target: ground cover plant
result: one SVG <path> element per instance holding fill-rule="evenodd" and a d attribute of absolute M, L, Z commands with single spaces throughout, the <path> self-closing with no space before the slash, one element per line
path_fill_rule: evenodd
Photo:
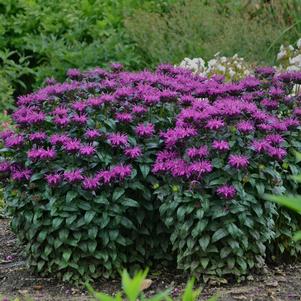
<path fill-rule="evenodd" d="M 298 187 L 288 175 L 300 173 L 300 165 L 295 161 L 294 150 L 300 150 L 300 96 L 292 93 L 294 84 L 301 84 L 301 74 L 297 72 L 275 73 L 275 69 L 267 67 L 255 69 L 256 77 L 248 77 L 236 83 L 225 83 L 220 75 L 209 79 L 196 75 L 187 70 L 169 65 L 160 65 L 155 72 L 125 72 L 120 64 L 113 64 L 110 71 L 99 68 L 84 72 L 74 69 L 68 71 L 69 80 L 61 84 L 50 79 L 45 87 L 31 94 L 19 97 L 17 103 L 18 109 L 12 114 L 16 129 L 2 132 L 1 171 L 8 211 L 12 218 L 12 228 L 25 247 L 31 268 L 43 274 L 54 274 L 66 280 L 112 276 L 121 268 L 156 263 L 173 265 L 182 270 L 206 277 L 245 276 L 252 268 L 261 268 L 270 257 L 284 254 L 291 258 L 300 252 L 300 245 L 290 241 L 294 231 L 300 224 L 300 217 L 261 199 L 260 195 L 267 192 L 282 194 L 287 186 L 292 192 Z"/>

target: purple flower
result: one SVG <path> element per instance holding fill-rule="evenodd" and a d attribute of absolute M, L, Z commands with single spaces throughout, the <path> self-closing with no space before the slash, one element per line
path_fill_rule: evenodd
<path fill-rule="evenodd" d="M 84 177 L 82 184 L 82 187 L 86 190 L 93 190 L 93 191 L 98 189 L 100 185 L 100 177 L 98 176 L 94 177 Z"/>
<path fill-rule="evenodd" d="M 51 114 L 55 116 L 59 116 L 63 117 L 67 115 L 68 113 L 68 109 L 65 107 L 61 107 L 59 106 L 55 108 L 51 113 Z"/>
<path fill-rule="evenodd" d="M 63 148 L 68 152 L 76 152 L 80 150 L 81 144 L 79 140 L 77 139 L 73 139 L 69 138 L 69 139 L 63 142 Z"/>
<path fill-rule="evenodd" d="M 8 138 L 9 137 L 13 136 L 15 134 L 12 130 L 8 129 L 7 130 L 1 131 L 0 134 L 0 138 L 4 140 Z"/>
<path fill-rule="evenodd" d="M 96 148 L 94 146 L 90 145 L 81 145 L 80 150 L 79 150 L 81 155 L 86 156 L 91 156 L 96 152 Z"/>
<path fill-rule="evenodd" d="M 70 139 L 67 135 L 63 134 L 55 134 L 51 135 L 49 140 L 52 145 L 62 145 L 66 142 L 70 140 Z"/>
<path fill-rule="evenodd" d="M 261 153 L 259 152 L 264 152 L 269 146 L 269 142 L 267 140 L 261 139 L 263 140 L 256 140 L 252 142 L 251 146 L 256 152 Z"/>
<path fill-rule="evenodd" d="M 62 174 L 58 173 L 53 173 L 55 174 L 50 174 L 45 176 L 46 180 L 48 184 L 48 185 L 52 186 L 56 186 L 60 184 L 62 182 L 63 178 Z"/>
<path fill-rule="evenodd" d="M 230 150 L 230 146 L 228 142 L 224 140 L 214 140 L 212 144 L 212 148 L 217 150 L 220 151 L 226 151 Z"/>
<path fill-rule="evenodd" d="M 29 181 L 31 177 L 32 173 L 32 170 L 30 169 L 13 169 L 11 175 L 13 180 L 16 181 L 20 182 L 21 181 Z"/>
<path fill-rule="evenodd" d="M 108 134 L 108 142 L 113 146 L 119 147 L 120 146 L 124 146 L 128 144 L 128 136 L 126 134 L 118 133 Z"/>
<path fill-rule="evenodd" d="M 247 167 L 249 163 L 249 161 L 247 157 L 243 155 L 235 155 L 233 154 L 229 156 L 229 160 L 228 161 L 229 165 L 233 167 L 238 169 Z"/>
<path fill-rule="evenodd" d="M 27 155 L 30 160 L 32 161 L 41 160 L 45 160 L 54 159 L 56 156 L 56 152 L 55 150 L 50 148 L 46 149 L 42 148 L 35 148 L 37 149 L 32 149 L 28 151 Z"/>
<path fill-rule="evenodd" d="M 269 99 L 264 99 L 261 101 L 261 105 L 267 109 L 269 110 L 273 110 L 277 109 L 279 105 L 278 101 Z"/>
<path fill-rule="evenodd" d="M 286 141 L 285 140 L 281 135 L 277 134 L 269 134 L 271 135 L 267 135 L 265 139 L 266 139 L 266 141 L 270 143 L 275 144 L 277 145 L 282 143 Z"/>
<path fill-rule="evenodd" d="M 198 158 L 196 157 L 202 158 L 207 157 L 209 154 L 208 147 L 206 146 L 202 146 L 198 148 L 193 147 L 188 149 L 187 148 L 187 153 L 188 157 L 193 158 Z"/>
<path fill-rule="evenodd" d="M 241 121 L 236 125 L 238 126 L 236 126 L 239 131 L 243 133 L 249 133 L 254 131 L 254 127 L 252 123 L 248 121 Z"/>
<path fill-rule="evenodd" d="M 276 159 L 281 161 L 282 160 L 286 157 L 287 153 L 288 152 L 284 149 L 271 146 L 270 145 L 267 149 L 267 151 L 268 155 Z"/>
<path fill-rule="evenodd" d="M 64 180 L 72 184 L 80 181 L 83 180 L 82 171 L 81 169 L 76 169 L 69 171 L 65 171 L 64 174 Z"/>
<path fill-rule="evenodd" d="M 4 161 L 0 162 L 0 173 L 5 173 L 10 172 L 10 170 L 11 164 L 7 161 Z"/>
<path fill-rule="evenodd" d="M 138 115 L 143 115 L 146 111 L 147 113 L 147 109 L 144 107 L 139 105 L 135 105 L 134 107 L 133 105 L 132 112 Z"/>
<path fill-rule="evenodd" d="M 88 118 L 86 114 L 74 114 L 72 117 L 72 121 L 79 124 L 83 125 L 86 124 L 87 120 L 88 120 Z"/>
<path fill-rule="evenodd" d="M 100 132 L 98 130 L 94 129 L 88 129 L 85 133 L 85 137 L 90 140 L 92 140 L 101 136 Z"/>
<path fill-rule="evenodd" d="M 207 173 L 209 173 L 212 171 L 213 167 L 210 161 L 204 160 L 203 161 L 195 162 L 189 165 L 188 172 L 188 173 L 192 175 L 196 175 L 198 178 Z"/>
<path fill-rule="evenodd" d="M 76 110 L 80 112 L 83 112 L 86 108 L 87 107 L 87 103 L 82 101 L 76 101 L 78 102 L 74 102 L 72 105 L 72 107 L 75 111 Z"/>
<path fill-rule="evenodd" d="M 35 142 L 37 142 L 45 140 L 47 137 L 46 133 L 42 132 L 34 132 L 36 133 L 31 133 L 29 136 L 29 140 Z"/>
<path fill-rule="evenodd" d="M 75 79 L 80 77 L 81 75 L 81 73 L 78 69 L 72 68 L 67 71 L 67 76 L 72 79 Z"/>
<path fill-rule="evenodd" d="M 225 184 L 226 185 L 221 186 L 216 190 L 219 197 L 223 198 L 224 199 L 233 199 L 236 194 L 236 190 L 234 186 L 233 185 L 229 185 Z"/>
<path fill-rule="evenodd" d="M 117 71 L 121 71 L 123 69 L 123 65 L 119 63 L 112 63 L 110 66 L 113 71 L 116 72 Z"/>
<path fill-rule="evenodd" d="M 24 141 L 24 140 L 23 136 L 19 135 L 14 135 L 7 137 L 4 142 L 5 146 L 5 147 L 10 148 L 17 148 L 23 145 Z"/>
<path fill-rule="evenodd" d="M 154 126 L 152 123 L 147 123 L 145 124 L 141 123 L 137 125 L 135 129 L 136 134 L 140 137 L 149 137 L 153 135 L 155 131 Z"/>
<path fill-rule="evenodd" d="M 97 175 L 98 177 L 103 183 L 108 184 L 113 180 L 114 176 L 114 172 L 112 171 L 99 171 Z"/>
<path fill-rule="evenodd" d="M 139 146 L 135 146 L 137 147 L 127 148 L 124 150 L 125 155 L 132 159 L 134 159 L 140 156 L 141 156 L 142 152 L 140 147 Z"/>
<path fill-rule="evenodd" d="M 132 121 L 133 120 L 133 116 L 129 113 L 116 113 L 115 116 L 116 119 L 121 122 L 125 122 L 128 123 Z"/>
<path fill-rule="evenodd" d="M 127 177 L 131 176 L 132 172 L 132 166 L 130 165 L 126 165 L 120 164 L 122 165 L 117 165 L 112 168 L 111 170 L 115 178 L 119 179 L 117 180 L 122 180 Z"/>
<path fill-rule="evenodd" d="M 58 116 L 53 119 L 54 124 L 59 125 L 57 126 L 61 126 L 63 127 L 68 125 L 69 123 L 69 118 L 65 116 Z"/>
<path fill-rule="evenodd" d="M 224 127 L 224 121 L 219 119 L 212 119 L 208 121 L 205 127 L 211 130 L 216 130 L 221 128 Z"/>

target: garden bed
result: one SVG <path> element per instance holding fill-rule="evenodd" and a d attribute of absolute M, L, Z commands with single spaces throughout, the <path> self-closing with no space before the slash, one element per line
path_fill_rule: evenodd
<path fill-rule="evenodd" d="M 0 294 L 8 296 L 25 295 L 30 295 L 35 300 L 72 300 L 90 300 L 84 291 L 63 283 L 52 278 L 42 278 L 33 274 L 26 268 L 25 261 L 17 244 L 16 238 L 9 228 L 9 220 L 5 219 L 0 219 Z M 265 274 L 259 275 L 253 275 L 249 278 L 254 279 L 240 284 L 226 284 L 220 285 L 213 283 L 205 288 L 202 295 L 202 300 L 218 291 L 221 296 L 220 300 L 226 301 L 233 300 L 300 300 L 301 292 L 301 265 L 271 267 L 265 270 Z M 175 296 L 179 295 L 185 286 L 186 280 L 183 276 L 178 273 L 177 275 L 172 271 L 163 270 L 154 272 L 148 277 L 153 281 L 151 286 L 146 291 L 146 295 L 152 295 L 157 291 L 162 289 L 171 288 Z M 96 289 L 109 293 L 113 293 L 120 290 L 120 282 L 116 280 L 100 280 L 95 285 Z"/>

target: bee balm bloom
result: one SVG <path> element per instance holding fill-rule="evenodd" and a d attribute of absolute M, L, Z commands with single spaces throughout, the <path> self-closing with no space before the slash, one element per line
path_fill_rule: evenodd
<path fill-rule="evenodd" d="M 236 155 L 232 154 L 234 155 L 230 155 L 228 162 L 230 166 L 238 169 L 247 167 L 249 163 L 249 161 L 247 157 L 243 155 Z"/>

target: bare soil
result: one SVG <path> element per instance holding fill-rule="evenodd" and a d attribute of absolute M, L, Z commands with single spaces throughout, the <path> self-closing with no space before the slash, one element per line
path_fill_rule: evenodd
<path fill-rule="evenodd" d="M 15 235 L 9 230 L 9 219 L 0 219 L 0 296 L 13 297 L 18 297 L 22 300 L 29 296 L 34 300 L 44 301 L 53 300 L 76 300 L 80 301 L 91 300 L 84 289 L 80 289 L 66 284 L 53 278 L 42 278 L 30 272 L 26 265 L 25 259 L 22 253 L 22 249 L 18 246 Z M 204 288 L 201 296 L 201 300 L 205 300 L 214 294 L 218 293 L 221 301 L 240 300 L 258 300 L 267 301 L 290 300 L 301 300 L 301 264 L 289 265 L 267 268 L 264 274 L 258 275 L 251 275 L 248 281 L 238 284 L 224 284 L 210 283 Z M 185 286 L 186 280 L 179 272 L 162 270 L 149 275 L 149 277 L 153 282 L 145 292 L 146 295 L 154 295 L 157 291 L 167 289 L 172 289 L 172 296 L 179 296 Z M 100 280 L 93 286 L 98 290 L 111 294 L 113 294 L 120 290 L 121 286 L 119 280 Z"/>

